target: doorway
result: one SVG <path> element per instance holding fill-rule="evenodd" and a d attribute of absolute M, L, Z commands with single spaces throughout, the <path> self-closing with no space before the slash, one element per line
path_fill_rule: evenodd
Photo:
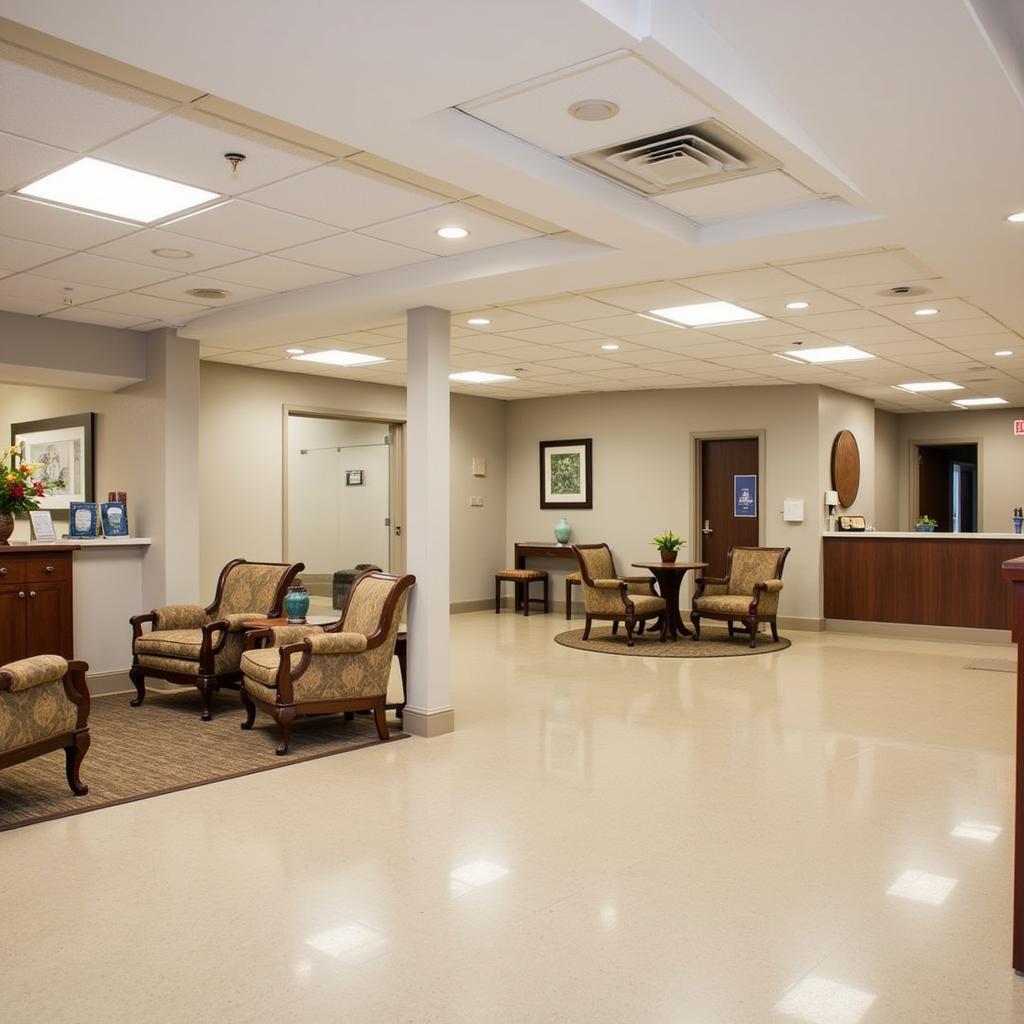
<path fill-rule="evenodd" d="M 760 477 L 760 439 L 756 437 L 697 439 L 697 452 L 700 485 L 698 502 L 697 531 L 699 560 L 708 563 L 705 575 L 716 577 L 724 576 L 728 552 L 737 546 L 758 546 L 760 541 L 761 482 Z"/>
<path fill-rule="evenodd" d="M 914 519 L 926 514 L 937 521 L 937 532 L 973 533 L 978 531 L 978 443 L 920 443 L 916 443 L 917 484 L 917 512 Z"/>

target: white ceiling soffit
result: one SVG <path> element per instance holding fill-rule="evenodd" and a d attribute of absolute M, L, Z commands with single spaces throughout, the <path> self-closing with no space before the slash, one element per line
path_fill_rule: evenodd
<path fill-rule="evenodd" d="M 4 383 L 56 388 L 109 392 L 117 392 L 128 386 L 140 383 L 143 378 L 123 376 L 112 376 L 81 371 L 55 369 L 47 367 L 26 366 L 6 363 L 0 363 L 0 378 Z"/>
<path fill-rule="evenodd" d="M 966 6 L 974 18 L 983 36 L 995 55 L 1018 99 L 1024 107 L 1024 10 L 1018 0 L 965 0 Z"/>

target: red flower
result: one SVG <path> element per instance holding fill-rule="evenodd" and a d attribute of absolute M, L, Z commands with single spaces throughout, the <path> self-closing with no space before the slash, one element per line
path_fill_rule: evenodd
<path fill-rule="evenodd" d="M 10 485 L 10 493 L 12 497 L 19 500 L 23 499 L 25 494 L 24 485 L 19 482 Z"/>
<path fill-rule="evenodd" d="M 36 481 L 34 484 L 34 489 L 36 496 L 40 496 L 40 497 L 45 495 L 45 485 L 40 481 Z"/>

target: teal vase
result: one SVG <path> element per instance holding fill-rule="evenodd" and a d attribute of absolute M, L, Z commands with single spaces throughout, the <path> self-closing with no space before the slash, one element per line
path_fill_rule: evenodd
<path fill-rule="evenodd" d="M 283 600 L 284 609 L 288 623 L 305 623 L 310 601 L 309 593 L 301 582 L 295 582 L 288 590 Z"/>
<path fill-rule="evenodd" d="M 564 516 L 554 527 L 554 534 L 557 541 L 561 546 L 567 544 L 572 534 L 572 528 Z"/>

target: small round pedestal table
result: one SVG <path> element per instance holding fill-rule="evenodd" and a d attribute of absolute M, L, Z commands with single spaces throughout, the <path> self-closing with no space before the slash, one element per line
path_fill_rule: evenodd
<path fill-rule="evenodd" d="M 708 563 L 659 562 L 632 563 L 633 567 L 648 569 L 657 580 L 660 594 L 666 600 L 666 612 L 663 617 L 660 638 L 661 642 L 677 640 L 680 634 L 687 636 L 692 635 L 682 619 L 679 607 L 679 596 L 682 582 L 686 572 L 692 569 L 697 570 L 706 568 Z"/>

